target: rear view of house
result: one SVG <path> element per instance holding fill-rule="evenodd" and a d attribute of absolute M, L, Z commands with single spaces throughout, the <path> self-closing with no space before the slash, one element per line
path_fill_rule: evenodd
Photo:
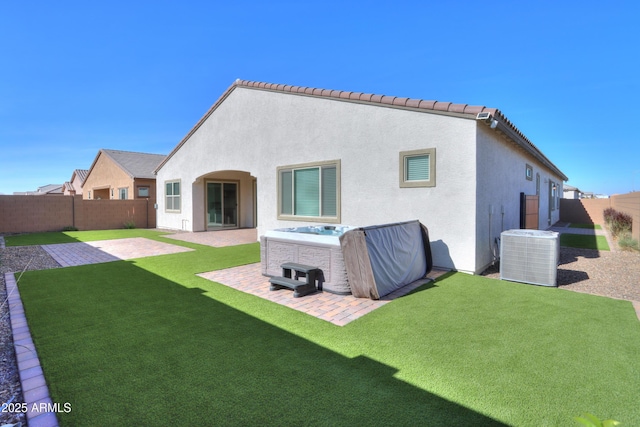
<path fill-rule="evenodd" d="M 498 253 L 497 241 L 502 230 L 519 228 L 524 213 L 535 228 L 543 229 L 559 220 L 558 198 L 567 177 L 497 109 L 424 100 L 236 80 L 157 168 L 158 194 L 157 227 L 193 231 L 240 227 L 257 227 L 259 236 L 269 229 L 320 224 L 338 224 L 364 226 L 417 219 L 429 229 L 434 266 L 478 274 L 493 262 Z M 535 201 L 528 210 L 521 202 L 523 194 Z"/>

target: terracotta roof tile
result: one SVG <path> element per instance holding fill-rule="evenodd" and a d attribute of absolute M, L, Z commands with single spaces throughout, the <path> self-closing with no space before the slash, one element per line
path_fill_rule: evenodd
<path fill-rule="evenodd" d="M 436 101 L 433 107 L 434 110 L 443 111 L 449 111 L 449 106 L 452 104 L 449 102 L 444 102 Z"/>
<path fill-rule="evenodd" d="M 393 101 L 392 105 L 405 106 L 409 98 L 403 97 L 396 97 Z"/>
<path fill-rule="evenodd" d="M 478 113 L 483 112 L 489 113 L 497 119 L 521 140 L 518 144 L 527 146 L 543 163 L 547 163 L 562 176 L 564 176 L 526 137 L 522 132 L 497 109 L 465 104 L 456 104 L 449 102 L 396 97 L 391 96 L 314 88 L 248 81 L 238 79 L 233 83 L 200 120 L 196 125 L 174 149 L 167 159 L 173 155 L 218 106 L 236 87 L 244 87 L 305 94 L 305 95 L 385 105 L 397 108 L 411 108 L 438 113 L 460 114 L 475 119 Z M 160 169 L 166 160 L 159 165 L 156 171 Z"/>
<path fill-rule="evenodd" d="M 472 114 L 476 115 L 481 112 L 486 108 L 482 106 L 474 106 L 466 105 L 464 109 L 464 113 L 467 114 Z"/>
<path fill-rule="evenodd" d="M 464 113 L 464 111 L 467 106 L 467 104 L 451 104 L 448 111 L 453 112 L 460 113 Z"/>
<path fill-rule="evenodd" d="M 433 110 L 435 105 L 437 101 L 432 101 L 420 100 L 419 104 L 419 108 Z"/>

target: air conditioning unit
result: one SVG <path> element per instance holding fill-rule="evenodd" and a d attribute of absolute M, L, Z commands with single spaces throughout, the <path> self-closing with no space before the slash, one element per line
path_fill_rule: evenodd
<path fill-rule="evenodd" d="M 559 233 L 550 231 L 534 230 L 523 230 L 518 229 L 501 232 L 500 263 L 500 279 L 505 280 L 547 286 L 557 286 L 557 268 L 559 260 Z"/>

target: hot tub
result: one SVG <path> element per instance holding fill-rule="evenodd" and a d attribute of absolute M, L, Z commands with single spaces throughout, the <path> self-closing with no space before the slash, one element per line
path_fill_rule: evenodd
<path fill-rule="evenodd" d="M 350 294 L 351 292 L 348 282 L 339 237 L 346 232 L 357 227 L 339 225 L 318 225 L 290 228 L 285 228 L 270 230 L 260 237 L 261 251 L 261 264 L 262 274 L 266 276 L 282 276 L 281 264 L 288 262 L 294 262 L 316 266 L 322 270 L 321 286 L 323 291 L 339 294 Z"/>

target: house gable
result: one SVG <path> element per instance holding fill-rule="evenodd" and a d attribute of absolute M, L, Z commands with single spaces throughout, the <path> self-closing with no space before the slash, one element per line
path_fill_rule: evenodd
<path fill-rule="evenodd" d="M 153 171 L 157 164 L 163 160 L 165 156 L 156 154 L 129 152 L 125 151 L 101 149 L 87 173 L 83 186 L 83 198 L 88 199 L 118 199 L 124 197 L 128 199 L 145 198 L 155 199 L 155 176 Z"/>
<path fill-rule="evenodd" d="M 489 141 L 497 156 L 507 153 L 545 170 L 553 170 L 561 181 L 564 175 L 497 109 L 468 105 L 241 81 L 235 81 L 157 168 L 158 188 L 158 226 L 199 232 L 207 228 L 207 183 L 213 180 L 237 179 L 246 199 L 239 204 L 239 210 L 256 209 L 257 222 L 246 221 L 239 226 L 258 227 L 258 235 L 269 229 L 339 221 L 343 225 L 361 226 L 418 219 L 429 228 L 435 265 L 476 273 L 491 249 L 489 243 L 501 231 L 499 225 L 488 232 L 492 237 L 485 237 L 487 215 L 494 206 L 493 221 L 504 204 L 511 213 L 517 210 L 518 194 L 504 198 L 504 202 L 478 194 L 496 194 L 503 182 L 487 179 L 480 187 L 477 176 L 484 172 L 485 162 L 480 162 L 481 136 Z M 338 183 L 338 212 L 329 219 L 319 216 L 295 216 L 289 207 L 283 210 L 283 174 L 324 165 L 335 166 Z M 429 165 L 438 176 L 428 185 L 402 185 L 402 155 L 429 155 Z M 180 209 L 165 209 L 164 183 L 180 182 Z"/>

